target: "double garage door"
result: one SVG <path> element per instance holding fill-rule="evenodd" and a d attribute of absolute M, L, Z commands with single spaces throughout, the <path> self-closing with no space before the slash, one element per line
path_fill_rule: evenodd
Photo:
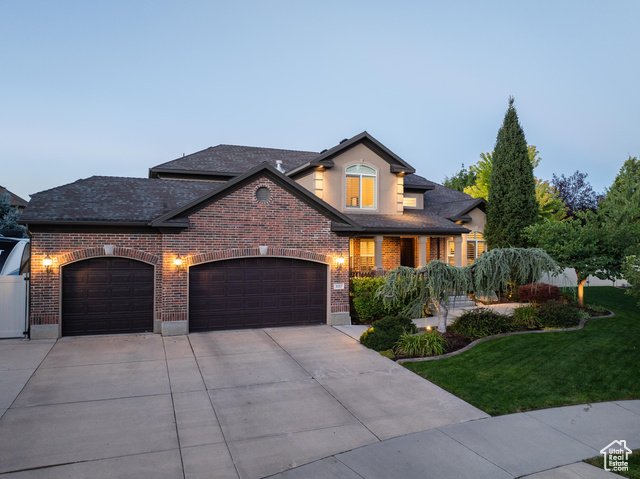
<path fill-rule="evenodd" d="M 245 258 L 208 263 L 191 267 L 189 273 L 189 315 L 190 331 L 197 331 L 319 324 L 326 323 L 327 307 L 327 269 L 325 265 L 300 260 L 283 258 Z M 154 283 L 154 267 L 148 264 L 124 258 L 95 258 L 70 264 L 62 268 L 62 335 L 82 335 L 147 332 L 153 330 Z"/>

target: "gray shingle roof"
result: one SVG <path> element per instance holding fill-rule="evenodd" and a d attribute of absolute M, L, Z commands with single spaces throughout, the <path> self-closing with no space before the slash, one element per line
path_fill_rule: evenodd
<path fill-rule="evenodd" d="M 462 214 L 467 213 L 473 206 L 483 202 L 465 193 L 451 189 L 437 183 L 429 182 L 434 186 L 433 190 L 427 191 L 424 195 L 424 208 L 437 214 L 445 218 L 456 218 Z"/>
<path fill-rule="evenodd" d="M 218 145 L 153 167 L 150 171 L 159 170 L 194 171 L 199 172 L 232 173 L 241 174 L 265 162 L 275 167 L 276 161 L 281 160 L 284 171 L 289 171 L 318 157 L 320 153 L 314 152 L 229 145 Z"/>
<path fill-rule="evenodd" d="M 414 187 L 433 188 L 436 184 L 419 175 L 415 174 L 410 174 L 404 177 L 404 183 L 405 187 L 409 188 Z"/>
<path fill-rule="evenodd" d="M 46 221 L 123 222 L 148 223 L 154 219 L 196 199 L 216 189 L 222 188 L 225 184 L 213 182 L 136 178 L 110 177 L 93 176 L 73 183 L 34 194 L 31 199 L 21 218 L 22 223 Z"/>
<path fill-rule="evenodd" d="M 364 232 L 392 232 L 422 234 L 459 234 L 468 232 L 468 229 L 430 211 L 424 210 L 405 210 L 403 215 L 354 214 L 348 215 L 352 220 L 364 228 Z"/>

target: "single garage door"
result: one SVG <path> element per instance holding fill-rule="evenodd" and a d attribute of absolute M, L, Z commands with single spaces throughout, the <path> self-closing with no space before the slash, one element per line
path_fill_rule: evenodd
<path fill-rule="evenodd" d="M 62 268 L 62 335 L 85 335 L 144 332 L 153 330 L 154 267 L 148 264 L 125 258 L 106 258 L 100 257 L 73 263 Z"/>
<path fill-rule="evenodd" d="M 272 327 L 299 325 L 325 324 L 327 315 L 327 265 L 289 258 L 243 258 L 207 263 L 191 267 L 189 274 L 189 315 L 190 331 Z"/>

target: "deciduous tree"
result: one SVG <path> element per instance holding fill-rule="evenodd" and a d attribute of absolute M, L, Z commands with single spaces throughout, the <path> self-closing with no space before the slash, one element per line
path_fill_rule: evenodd
<path fill-rule="evenodd" d="M 476 180 L 476 176 L 474 172 L 469 168 L 465 168 L 464 164 L 462 164 L 460 171 L 451 177 L 445 177 L 444 183 L 443 183 L 446 187 L 457 190 L 462 192 L 467 187 L 475 184 Z"/>
<path fill-rule="evenodd" d="M 598 203 L 604 196 L 595 192 L 592 187 L 586 179 L 589 174 L 577 171 L 572 175 L 566 178 L 564 174 L 558 176 L 553 173 L 552 183 L 558 195 L 567 207 L 567 216 L 574 216 L 574 212 L 589 210 L 595 211 L 598 207 Z"/>

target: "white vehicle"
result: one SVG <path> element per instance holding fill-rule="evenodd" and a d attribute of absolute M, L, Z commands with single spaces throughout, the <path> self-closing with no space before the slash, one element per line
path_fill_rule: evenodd
<path fill-rule="evenodd" d="M 29 269 L 30 255 L 30 240 L 26 238 L 17 238 L 0 236 L 0 276 L 13 275 L 18 275 L 27 273 Z"/>

